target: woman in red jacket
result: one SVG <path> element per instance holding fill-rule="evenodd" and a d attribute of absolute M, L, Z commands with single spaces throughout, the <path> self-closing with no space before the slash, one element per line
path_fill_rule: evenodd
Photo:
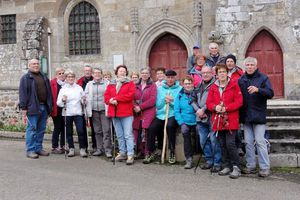
<path fill-rule="evenodd" d="M 218 78 L 215 82 L 211 87 L 209 91 L 206 103 L 207 107 L 212 113 L 212 128 L 216 133 L 219 139 L 222 150 L 222 154 L 224 159 L 224 169 L 218 173 L 221 175 L 226 175 L 230 174 L 230 178 L 238 178 L 240 175 L 240 166 L 238 153 L 236 145 L 235 140 L 236 135 L 239 128 L 239 109 L 242 105 L 242 95 L 239 87 L 236 81 L 231 81 L 228 77 L 228 68 L 223 64 L 217 64 L 216 71 Z"/>
<path fill-rule="evenodd" d="M 148 129 L 151 123 L 155 117 L 156 111 L 156 104 L 157 88 L 155 83 L 151 80 L 150 75 L 150 70 L 147 68 L 142 68 L 140 71 L 141 77 L 139 81 L 136 85 L 136 90 L 134 100 L 134 120 L 133 125 L 134 135 L 137 151 L 138 153 L 142 153 L 144 155 L 148 155 L 147 140 L 147 135 Z"/>
<path fill-rule="evenodd" d="M 128 74 L 127 66 L 123 65 L 120 65 L 116 68 L 115 73 L 117 77 L 116 80 L 111 81 L 106 90 L 104 94 L 105 104 L 109 105 L 108 106 L 108 116 L 112 118 L 118 140 L 119 146 L 119 153 L 114 160 L 121 161 L 126 160 L 126 164 L 129 165 L 133 164 L 134 160 L 134 140 L 132 127 L 133 119 L 133 102 L 135 91 L 135 87 L 134 83 L 127 78 Z"/>

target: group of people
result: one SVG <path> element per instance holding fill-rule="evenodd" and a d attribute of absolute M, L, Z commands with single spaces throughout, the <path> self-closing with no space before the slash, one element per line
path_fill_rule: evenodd
<path fill-rule="evenodd" d="M 59 154 L 68 151 L 69 158 L 75 156 L 75 151 L 73 139 L 73 123 L 75 123 L 81 157 L 88 157 L 88 140 L 86 127 L 90 125 L 92 132 L 93 157 L 104 155 L 108 158 L 112 158 L 112 128 L 117 137 L 119 151 L 115 158 L 116 161 L 125 161 L 127 165 L 134 164 L 134 159 L 143 157 L 143 163 L 148 164 L 154 161 L 162 154 L 164 130 L 167 136 L 169 153 L 168 160 L 170 164 L 176 163 L 175 147 L 176 141 L 176 134 L 179 127 L 184 140 L 184 153 L 186 160 L 185 169 L 193 169 L 192 131 L 196 130 L 200 139 L 200 143 L 206 162 L 200 167 L 204 170 L 208 169 L 220 175 L 227 175 L 231 178 L 238 178 L 242 172 L 247 174 L 256 173 L 256 162 L 255 147 L 257 150 L 260 176 L 264 177 L 270 175 L 270 163 L 268 155 L 267 146 L 264 136 L 266 127 L 266 101 L 274 96 L 271 84 L 267 76 L 259 72 L 256 58 L 249 57 L 244 60 L 245 72 L 236 65 L 236 57 L 231 54 L 225 57 L 220 55 L 217 44 L 212 42 L 209 46 L 210 53 L 208 57 L 202 54 L 199 46 L 194 46 L 192 56 L 188 58 L 187 63 L 188 75 L 182 79 L 182 84 L 176 79 L 177 73 L 170 69 L 160 68 L 156 70 L 156 83 L 150 78 L 151 72 L 149 68 L 143 68 L 137 73 L 132 73 L 129 79 L 126 65 L 118 65 L 115 70 L 115 79 L 109 72 L 103 73 L 101 68 L 93 68 L 88 65 L 84 66 L 84 76 L 75 81 L 75 73 L 69 69 L 57 68 L 55 78 L 50 81 L 40 71 L 39 61 L 35 59 L 29 60 L 28 71 L 20 80 L 20 107 L 24 115 L 28 120 L 26 132 L 26 150 L 28 158 L 36 158 L 50 155 L 43 148 L 42 144 L 48 113 L 52 116 L 54 127 L 52 138 L 52 153 Z M 240 160 L 238 150 L 240 146 L 240 123 L 243 123 L 244 136 L 246 147 L 246 168 L 241 169 Z"/>

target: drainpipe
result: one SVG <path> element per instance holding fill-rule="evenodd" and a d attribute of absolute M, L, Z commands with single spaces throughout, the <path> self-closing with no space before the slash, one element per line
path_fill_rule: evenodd
<path fill-rule="evenodd" d="M 50 28 L 48 26 L 47 30 L 48 36 L 48 68 L 49 78 L 51 81 L 52 77 L 51 58 L 51 35 L 52 33 Z"/>

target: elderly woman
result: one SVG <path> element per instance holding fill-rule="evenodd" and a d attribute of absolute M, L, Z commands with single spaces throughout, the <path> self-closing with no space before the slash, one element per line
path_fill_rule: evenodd
<path fill-rule="evenodd" d="M 133 164 L 134 160 L 134 140 L 132 127 L 133 119 L 133 101 L 135 93 L 135 87 L 134 83 L 127 78 L 128 74 L 127 66 L 123 65 L 120 65 L 116 68 L 115 73 L 117 79 L 110 82 L 104 94 L 105 102 L 108 106 L 108 116 L 112 118 L 118 140 L 119 146 L 119 153 L 114 160 L 121 161 L 126 160 L 126 164 L 129 165 Z"/>
<path fill-rule="evenodd" d="M 190 70 L 189 74 L 193 77 L 194 81 L 194 87 L 197 87 L 198 84 L 201 83 L 202 79 L 202 75 L 201 73 L 202 67 L 205 65 L 206 57 L 203 55 L 200 54 L 196 56 L 195 59 L 194 67 Z"/>
<path fill-rule="evenodd" d="M 85 133 L 83 124 L 84 124 L 82 105 L 85 99 L 83 89 L 79 85 L 75 83 L 75 73 L 71 70 L 66 70 L 65 74 L 66 76 L 66 83 L 60 91 L 58 95 L 57 102 L 58 107 L 65 107 L 66 109 L 62 115 L 66 117 L 66 129 L 67 138 L 69 149 L 68 157 L 71 157 L 75 156 L 75 152 L 73 138 L 73 122 L 75 123 L 76 129 L 78 136 L 80 151 L 80 157 L 87 157 L 87 151 L 86 153 L 87 143 L 87 136 Z"/>
<path fill-rule="evenodd" d="M 134 84 L 138 84 L 139 82 L 139 73 L 134 71 L 132 72 L 131 73 L 130 78 L 132 79 L 130 80 L 134 82 Z"/>
<path fill-rule="evenodd" d="M 112 78 L 112 73 L 109 71 L 103 71 L 103 79 L 107 81 L 108 82 L 110 82 Z"/>
<path fill-rule="evenodd" d="M 156 84 L 151 80 L 150 75 L 150 70 L 147 68 L 142 68 L 140 71 L 141 77 L 139 81 L 136 85 L 136 90 L 134 98 L 134 120 L 133 125 L 135 142 L 136 144 L 137 152 L 140 152 L 145 155 L 148 155 L 149 153 L 147 145 L 147 137 L 148 129 L 151 123 L 155 117 L 156 111 L 156 106 L 155 108 L 156 103 L 157 89 Z"/>
<path fill-rule="evenodd" d="M 60 90 L 64 84 L 65 78 L 64 69 L 60 67 L 57 67 L 55 71 L 56 73 L 55 78 L 53 78 L 50 82 L 53 99 L 53 110 L 51 114 L 52 120 L 53 118 L 54 129 L 52 135 L 52 151 L 50 151 L 54 154 L 60 154 L 64 152 L 65 139 L 64 134 L 64 119 L 62 115 L 62 108 L 57 106 L 57 97 L 59 93 Z M 59 140 L 59 136 L 60 138 L 60 148 L 58 144 Z"/>
<path fill-rule="evenodd" d="M 230 172 L 230 178 L 236 179 L 241 175 L 239 158 L 237 148 L 235 141 L 236 134 L 239 127 L 239 109 L 242 105 L 243 99 L 240 89 L 236 81 L 231 81 L 228 77 L 228 68 L 223 64 L 217 64 L 216 71 L 218 78 L 215 82 L 210 88 L 207 99 L 206 103 L 207 107 L 212 113 L 212 128 L 216 133 L 219 138 L 220 143 L 224 160 L 224 169 L 218 173 L 221 175 L 228 175 Z"/>
<path fill-rule="evenodd" d="M 193 154 L 191 134 L 192 130 L 195 128 L 196 124 L 196 115 L 193 106 L 191 105 L 192 101 L 192 92 L 194 88 L 193 85 L 193 80 L 189 75 L 182 80 L 183 84 L 183 87 L 177 96 L 175 100 L 174 107 L 174 115 L 177 122 L 180 126 L 184 141 L 184 152 L 186 160 L 186 164 L 183 169 L 191 169 L 193 166 Z"/>

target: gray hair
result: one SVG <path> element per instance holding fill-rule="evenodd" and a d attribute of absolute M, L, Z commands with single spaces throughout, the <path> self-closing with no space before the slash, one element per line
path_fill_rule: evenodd
<path fill-rule="evenodd" d="M 210 42 L 212 43 L 209 43 L 209 49 L 211 49 L 214 45 L 217 49 L 219 46 L 217 43 L 213 42 Z"/>
<path fill-rule="evenodd" d="M 257 59 L 253 57 L 247 57 L 244 61 L 244 65 L 245 67 L 247 63 L 253 63 L 256 67 L 257 65 Z"/>
<path fill-rule="evenodd" d="M 146 71 L 144 70 L 148 71 L 149 75 L 150 73 L 150 68 L 146 67 L 144 67 L 140 69 L 140 73 L 142 73 L 142 71 Z"/>
<path fill-rule="evenodd" d="M 70 69 L 66 69 L 65 74 L 66 76 L 71 75 L 76 76 L 74 72 Z"/>
<path fill-rule="evenodd" d="M 103 74 L 103 70 L 100 68 L 96 68 L 98 67 L 95 68 L 91 71 L 95 71 L 96 70 L 101 72 L 101 74 Z"/>
<path fill-rule="evenodd" d="M 30 59 L 28 62 L 28 66 L 32 64 L 34 60 L 35 61 L 38 61 L 39 63 L 39 60 L 34 58 L 35 59 Z"/>

